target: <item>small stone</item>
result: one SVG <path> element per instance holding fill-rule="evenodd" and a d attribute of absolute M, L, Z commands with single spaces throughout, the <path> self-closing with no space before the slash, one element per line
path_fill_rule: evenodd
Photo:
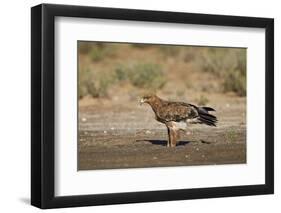
<path fill-rule="evenodd" d="M 188 158 L 189 156 L 190 155 L 185 155 L 185 158 Z"/>
<path fill-rule="evenodd" d="M 105 130 L 102 132 L 105 134 L 108 132 Z"/>
<path fill-rule="evenodd" d="M 84 122 L 88 121 L 87 120 L 87 119 L 83 117 L 82 120 Z"/>
<path fill-rule="evenodd" d="M 113 127 L 111 127 L 111 130 L 115 130 L 115 128 Z"/>
<path fill-rule="evenodd" d="M 199 151 L 199 148 L 196 148 L 196 151 Z"/>
<path fill-rule="evenodd" d="M 157 157 L 153 157 L 154 160 L 159 159 Z"/>

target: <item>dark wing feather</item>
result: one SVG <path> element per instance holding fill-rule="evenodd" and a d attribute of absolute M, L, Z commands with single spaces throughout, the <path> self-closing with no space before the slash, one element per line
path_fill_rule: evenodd
<path fill-rule="evenodd" d="M 207 111 L 216 111 L 216 110 L 210 107 L 200 107 Z"/>
<path fill-rule="evenodd" d="M 199 119 L 202 123 L 212 126 L 216 126 L 217 121 L 218 121 L 216 117 L 216 116 L 213 115 L 208 113 L 208 109 L 207 111 L 205 107 L 198 107 L 199 116 L 198 121 Z M 213 111 L 215 110 L 210 110 Z"/>

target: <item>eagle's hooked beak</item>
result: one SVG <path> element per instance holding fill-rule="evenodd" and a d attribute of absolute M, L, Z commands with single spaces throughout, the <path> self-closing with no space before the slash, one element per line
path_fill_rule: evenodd
<path fill-rule="evenodd" d="M 141 98 L 139 103 L 140 103 L 141 106 L 144 102 L 145 104 L 145 102 L 144 98 Z"/>

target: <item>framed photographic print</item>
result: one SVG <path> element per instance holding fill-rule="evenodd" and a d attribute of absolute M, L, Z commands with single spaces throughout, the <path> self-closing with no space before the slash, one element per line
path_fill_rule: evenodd
<path fill-rule="evenodd" d="M 31 204 L 41 208 L 52 208 L 97 205 L 146 202 L 266 194 L 274 193 L 274 24 L 273 19 L 265 18 L 229 16 L 172 12 L 42 4 L 31 8 L 31 59 L 32 105 L 31 176 Z"/>

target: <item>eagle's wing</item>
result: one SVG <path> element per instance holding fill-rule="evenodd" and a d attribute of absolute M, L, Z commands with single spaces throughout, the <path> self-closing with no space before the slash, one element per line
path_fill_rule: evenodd
<path fill-rule="evenodd" d="M 158 119 L 167 122 L 172 121 L 176 121 L 176 122 L 184 120 L 191 119 L 198 117 L 199 115 L 198 111 L 196 106 L 189 104 L 181 102 L 166 102 L 166 103 L 162 105 L 160 109 L 158 110 L 157 115 Z"/>

